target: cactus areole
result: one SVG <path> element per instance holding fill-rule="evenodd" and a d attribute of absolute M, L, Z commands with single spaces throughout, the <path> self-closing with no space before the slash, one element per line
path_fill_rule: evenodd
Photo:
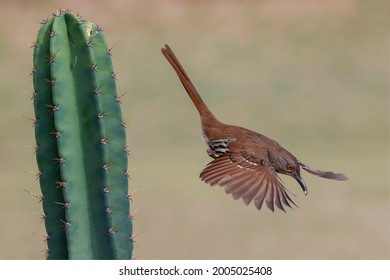
<path fill-rule="evenodd" d="M 48 246 L 46 255 L 48 259 L 131 259 L 133 246 L 127 169 L 128 162 L 125 129 L 116 88 L 116 79 L 113 71 L 111 55 L 100 27 L 68 11 L 59 11 L 50 18 L 43 21 L 34 47 L 33 70 L 35 122 L 36 157 L 39 170 L 38 175 L 42 193 L 43 215 L 47 233 L 46 239 Z"/>

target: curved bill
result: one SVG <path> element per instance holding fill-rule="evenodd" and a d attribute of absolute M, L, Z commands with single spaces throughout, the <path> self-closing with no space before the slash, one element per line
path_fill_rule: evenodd
<path fill-rule="evenodd" d="M 300 185 L 305 195 L 307 194 L 307 189 L 306 185 L 304 181 L 300 176 L 296 175 L 294 177 Z"/>

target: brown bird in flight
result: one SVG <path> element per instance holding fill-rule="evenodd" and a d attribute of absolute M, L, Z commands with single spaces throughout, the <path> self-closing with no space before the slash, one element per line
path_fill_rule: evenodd
<path fill-rule="evenodd" d="M 347 180 L 346 175 L 313 169 L 299 161 L 296 157 L 273 140 L 263 135 L 241 127 L 222 123 L 210 111 L 202 99 L 177 58 L 169 46 L 165 45 L 161 50 L 163 54 L 175 70 L 180 80 L 198 111 L 200 115 L 203 137 L 208 147 L 207 153 L 213 159 L 200 174 L 200 179 L 212 186 L 217 185 L 224 187 L 226 194 L 232 194 L 234 199 L 242 198 L 246 206 L 253 200 L 256 208 L 260 210 L 264 202 L 273 212 L 275 204 L 279 209 L 285 211 L 283 204 L 291 208 L 291 204 L 296 205 L 289 196 L 277 173 L 288 175 L 296 179 L 306 195 L 307 188 L 300 174 L 300 167 L 310 173 L 324 178 L 338 180 Z"/>

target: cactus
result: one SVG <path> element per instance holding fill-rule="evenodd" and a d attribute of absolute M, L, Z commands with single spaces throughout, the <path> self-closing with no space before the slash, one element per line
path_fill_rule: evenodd
<path fill-rule="evenodd" d="M 43 21 L 34 47 L 33 72 L 35 121 L 36 157 L 39 170 L 38 175 L 42 193 L 43 216 L 47 233 L 47 259 L 131 259 L 133 246 L 132 233 L 132 222 L 130 218 L 130 198 L 128 194 L 127 153 L 125 127 L 116 90 L 116 78 L 112 67 L 111 52 L 108 48 L 101 28 L 67 10 L 57 12 L 50 18 Z"/>

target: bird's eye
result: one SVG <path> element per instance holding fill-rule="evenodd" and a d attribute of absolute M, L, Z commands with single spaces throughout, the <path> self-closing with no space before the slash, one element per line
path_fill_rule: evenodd
<path fill-rule="evenodd" d="M 288 164 L 287 167 L 287 169 L 291 171 L 292 169 L 293 171 L 293 166 L 290 164 Z"/>

